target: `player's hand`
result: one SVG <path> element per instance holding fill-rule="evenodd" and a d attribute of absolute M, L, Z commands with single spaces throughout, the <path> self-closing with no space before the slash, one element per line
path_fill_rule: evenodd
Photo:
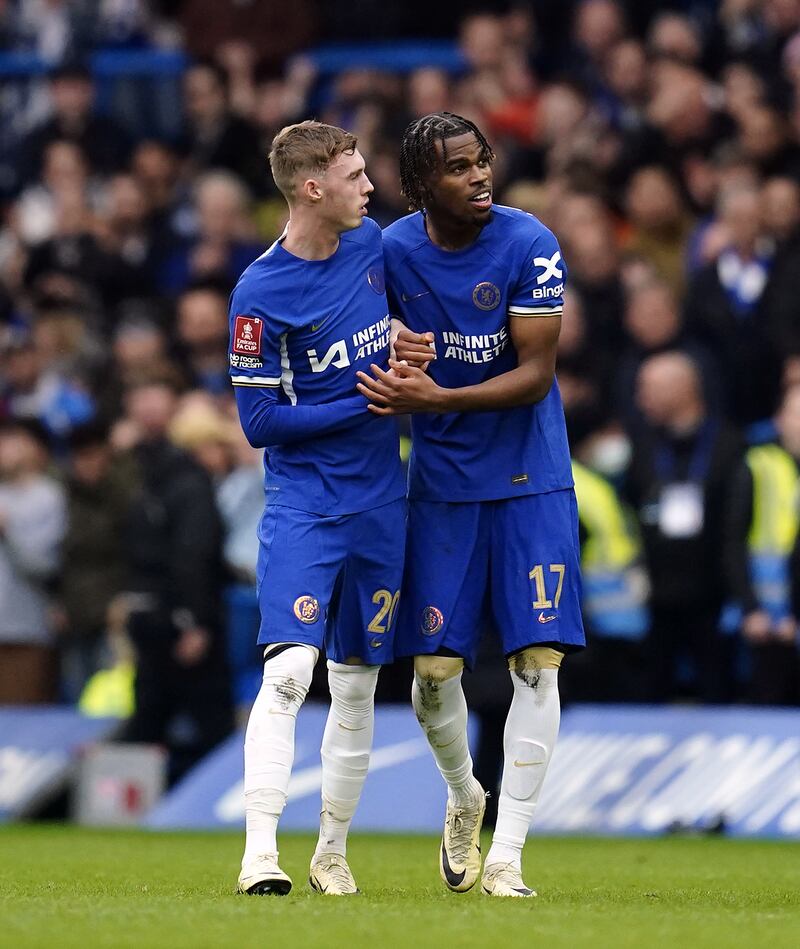
<path fill-rule="evenodd" d="M 742 623 L 742 631 L 745 638 L 751 643 L 756 644 L 763 643 L 770 635 L 772 628 L 771 618 L 767 612 L 762 610 L 754 610 L 744 616 Z"/>
<path fill-rule="evenodd" d="M 358 371 L 357 376 L 361 380 L 357 385 L 357 390 L 370 401 L 369 410 L 378 415 L 397 415 L 418 412 L 445 412 L 444 397 L 446 390 L 439 386 L 421 369 L 396 360 L 389 359 L 390 372 L 385 371 L 375 364 L 371 365 L 372 376 Z"/>
<path fill-rule="evenodd" d="M 403 361 L 409 365 L 426 371 L 430 362 L 437 357 L 433 348 L 434 340 L 433 332 L 415 333 L 407 329 L 401 329 L 394 342 L 394 352 L 395 358 L 398 362 Z"/>

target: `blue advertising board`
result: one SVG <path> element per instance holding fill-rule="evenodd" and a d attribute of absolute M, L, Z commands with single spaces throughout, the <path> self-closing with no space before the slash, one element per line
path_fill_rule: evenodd
<path fill-rule="evenodd" d="M 542 833 L 659 834 L 674 828 L 705 830 L 722 823 L 731 835 L 800 837 L 800 710 L 684 709 L 652 707 L 584 706 L 565 710 L 560 735 L 532 830 Z M 445 798 L 444 787 L 410 708 L 385 707 L 377 709 L 374 748 L 370 772 L 353 827 L 358 830 L 440 832 Z M 233 736 L 204 761 L 151 812 L 145 823 L 152 828 L 243 828 L 242 734 Z M 295 766 L 281 828 L 288 830 L 316 830 L 320 805 L 320 745 L 327 711 L 324 706 L 307 706 L 298 716 Z"/>
<path fill-rule="evenodd" d="M 410 708 L 386 706 L 376 710 L 375 734 L 369 773 L 356 818 L 356 825 L 359 830 L 428 831 L 441 819 L 446 793 L 424 737 Z M 243 734 L 236 734 L 226 741 L 190 773 L 146 818 L 145 825 L 156 828 L 239 828 L 244 826 L 243 763 Z M 321 785 L 320 748 L 327 715 L 327 706 L 308 704 L 301 711 L 297 720 L 295 762 L 289 788 L 289 799 L 281 821 L 281 828 L 289 830 L 318 829 Z"/>
<path fill-rule="evenodd" d="M 26 816 L 46 797 L 60 790 L 69 777 L 82 748 L 89 743 L 106 739 L 119 727 L 119 720 L 88 718 L 69 707 L 26 707 L 2 706 L 0 710 L 0 823 Z"/>

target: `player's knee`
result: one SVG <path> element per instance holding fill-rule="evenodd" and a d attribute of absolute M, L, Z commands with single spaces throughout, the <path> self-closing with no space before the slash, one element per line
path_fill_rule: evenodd
<path fill-rule="evenodd" d="M 373 702 L 380 667 L 372 665 L 355 665 L 338 663 L 328 660 L 328 677 L 329 687 L 332 699 L 353 706 L 368 706 Z"/>
<path fill-rule="evenodd" d="M 564 653 L 550 646 L 530 646 L 511 654 L 508 658 L 508 663 L 511 673 L 527 686 L 534 689 L 539 688 L 541 684 L 541 674 L 543 670 L 558 670 L 563 659 Z"/>
<path fill-rule="evenodd" d="M 305 644 L 285 644 L 286 648 L 277 647 L 266 653 L 264 663 L 263 686 L 272 693 L 275 704 L 282 710 L 290 713 L 296 711 L 304 701 L 312 682 L 313 672 L 318 656 L 318 651 L 315 647 Z"/>
<path fill-rule="evenodd" d="M 427 729 L 431 722 L 440 716 L 442 708 L 442 688 L 445 683 L 459 676 L 463 669 L 463 660 L 456 657 L 430 656 L 417 656 L 415 660 L 415 672 L 412 690 L 412 706 L 419 722 Z"/>
<path fill-rule="evenodd" d="M 425 680 L 435 683 L 441 683 L 461 673 L 464 665 L 463 659 L 457 657 L 430 655 L 421 655 L 414 658 L 414 668 L 416 677 L 420 680 Z"/>

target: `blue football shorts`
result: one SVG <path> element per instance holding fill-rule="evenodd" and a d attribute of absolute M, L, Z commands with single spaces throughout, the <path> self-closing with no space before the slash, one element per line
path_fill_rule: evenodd
<path fill-rule="evenodd" d="M 267 505 L 259 527 L 260 550 L 257 571 L 257 588 L 261 617 L 258 644 L 293 642 L 305 643 L 325 650 L 328 658 L 341 663 L 354 656 L 371 665 L 385 664 L 393 660 L 393 639 L 402 577 L 406 514 L 406 501 L 401 499 L 368 511 L 338 516 L 321 516 L 278 505 Z"/>
<path fill-rule="evenodd" d="M 481 631 L 490 622 L 499 636 L 506 656 L 529 645 L 552 644 L 566 652 L 586 646 L 581 611 L 580 554 L 576 498 L 572 489 L 494 501 L 463 503 L 412 501 L 409 506 L 405 569 L 395 648 L 397 656 L 433 654 L 444 649 L 462 656 L 470 669 L 474 663 Z"/>

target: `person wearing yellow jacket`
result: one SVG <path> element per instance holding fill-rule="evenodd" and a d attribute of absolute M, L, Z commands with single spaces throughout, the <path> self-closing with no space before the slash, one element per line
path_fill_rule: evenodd
<path fill-rule="evenodd" d="M 723 625 L 727 631 L 739 631 L 749 652 L 749 699 L 760 704 L 794 704 L 800 700 L 800 663 L 798 659 L 798 621 L 792 599 L 792 565 L 796 550 L 800 520 L 798 505 L 800 481 L 800 384 L 787 388 L 775 421 L 778 437 L 777 442 L 751 447 L 747 452 L 732 490 L 727 523 L 729 534 L 725 549 L 726 570 L 734 601 L 724 614 Z"/>
<path fill-rule="evenodd" d="M 582 610 L 591 648 L 572 663 L 567 681 L 570 698 L 586 701 L 644 701 L 641 644 L 648 632 L 650 619 L 647 604 L 649 585 L 641 560 L 641 545 L 632 513 L 624 506 L 611 482 L 585 465 L 573 459 L 572 468 L 578 505 L 583 587 Z"/>

